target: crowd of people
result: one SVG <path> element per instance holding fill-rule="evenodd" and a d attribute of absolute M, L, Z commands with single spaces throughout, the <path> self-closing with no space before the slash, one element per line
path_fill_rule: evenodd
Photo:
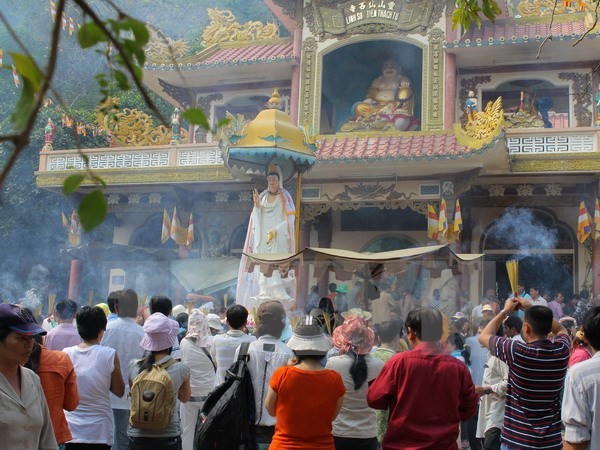
<path fill-rule="evenodd" d="M 263 301 L 251 315 L 243 305 L 235 304 L 217 314 L 173 304 L 166 296 L 153 296 L 141 315 L 136 292 L 130 289 L 111 293 L 105 304 L 81 307 L 69 298 L 56 303 L 51 320 L 42 321 L 20 305 L 0 304 L 0 426 L 6 448 L 71 449 L 195 449 L 195 430 L 200 412 L 209 393 L 229 376 L 227 370 L 237 359 L 241 344 L 248 343 L 248 367 L 254 394 L 254 432 L 257 449 L 345 450 L 410 449 L 600 449 L 600 308 L 585 291 L 569 302 L 562 293 L 553 293 L 547 302 L 538 288 L 519 285 L 518 296 L 499 302 L 493 292 L 487 292 L 475 306 L 465 293 L 458 293 L 454 312 L 441 311 L 439 292 L 425 306 L 407 294 L 396 300 L 385 280 L 381 285 L 379 298 L 357 307 L 346 286 L 331 284 L 326 298 L 309 299 L 308 314 L 291 316 L 279 301 Z M 149 392 L 149 379 L 166 389 Z"/>

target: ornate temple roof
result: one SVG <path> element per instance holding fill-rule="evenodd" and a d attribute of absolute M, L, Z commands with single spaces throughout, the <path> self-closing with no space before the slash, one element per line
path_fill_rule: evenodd
<path fill-rule="evenodd" d="M 475 154 L 480 154 L 484 152 L 485 148 L 474 150 L 458 143 L 453 132 L 451 130 L 442 132 L 427 132 L 404 133 L 400 135 L 376 135 L 359 137 L 350 135 L 346 137 L 341 134 L 329 137 L 321 136 L 317 141 L 318 149 L 316 154 L 319 162 L 348 162 L 394 160 L 426 160 L 465 157 Z"/>
<path fill-rule="evenodd" d="M 579 20 L 556 21 L 550 26 L 550 21 L 540 22 L 530 22 L 512 19 L 505 19 L 497 20 L 495 24 L 485 20 L 480 28 L 472 27 L 461 39 L 445 43 L 445 48 L 466 47 L 474 47 L 495 45 L 518 44 L 530 42 L 541 42 L 548 36 L 552 35 L 554 41 L 565 41 L 578 39 L 589 29 L 583 17 Z M 588 33 L 587 37 L 593 38 L 599 35 L 598 31 Z"/>
<path fill-rule="evenodd" d="M 287 39 L 277 39 L 270 42 L 252 41 L 241 43 L 222 43 L 216 44 L 208 48 L 194 56 L 189 58 L 178 60 L 178 64 L 167 64 L 155 61 L 149 61 L 143 66 L 147 70 L 158 70 L 173 71 L 177 69 L 182 70 L 193 70 L 220 67 L 267 63 L 282 62 L 290 62 L 294 59 L 293 54 L 293 45 L 291 40 Z"/>

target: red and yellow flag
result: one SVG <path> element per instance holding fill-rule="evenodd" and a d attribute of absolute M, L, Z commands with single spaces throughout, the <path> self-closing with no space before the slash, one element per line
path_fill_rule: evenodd
<path fill-rule="evenodd" d="M 458 197 L 456 200 L 454 212 L 454 221 L 452 229 L 457 239 L 462 229 L 463 231 L 463 225 L 461 211 L 460 203 Z"/>
<path fill-rule="evenodd" d="M 13 65 L 12 64 L 12 68 L 13 80 L 15 85 L 18 89 L 20 87 L 21 81 L 18 74 L 16 67 Z"/>
<path fill-rule="evenodd" d="M 171 233 L 171 220 L 167 212 L 164 208 L 163 217 L 161 235 L 161 243 L 165 243 L 170 237 Z"/>
<path fill-rule="evenodd" d="M 69 225 L 68 220 L 64 212 L 61 212 L 62 220 L 62 224 L 64 228 L 68 228 Z"/>
<path fill-rule="evenodd" d="M 579 211 L 577 231 L 577 236 L 578 240 L 582 245 L 591 233 L 591 227 L 590 218 L 584 200 L 580 204 Z"/>
<path fill-rule="evenodd" d="M 170 233 L 170 237 L 179 245 L 187 245 L 187 229 L 183 228 L 178 218 L 176 207 L 174 209 L 173 216 L 171 222 Z"/>
<path fill-rule="evenodd" d="M 435 208 L 432 204 L 428 204 L 427 221 L 427 235 L 429 239 L 437 240 L 438 234 L 438 217 Z"/>
<path fill-rule="evenodd" d="M 72 245 L 76 246 L 80 244 L 80 239 L 81 233 L 78 215 L 75 209 L 72 213 L 70 222 L 69 231 L 69 236 L 68 234 L 69 241 Z"/>
<path fill-rule="evenodd" d="M 50 0 L 50 9 L 52 21 L 55 22 L 56 18 L 57 11 L 55 2 L 52 0 Z"/>
<path fill-rule="evenodd" d="M 594 232 L 593 236 L 594 240 L 598 240 L 600 237 L 600 203 L 597 197 L 595 202 L 594 223 Z"/>
<path fill-rule="evenodd" d="M 446 239 L 448 230 L 447 209 L 445 199 L 442 197 L 440 204 L 438 219 L 438 239 Z"/>
<path fill-rule="evenodd" d="M 190 215 L 187 231 L 187 239 L 186 244 L 187 246 L 191 246 L 195 239 L 194 238 L 194 228 L 193 215 L 191 212 Z"/>

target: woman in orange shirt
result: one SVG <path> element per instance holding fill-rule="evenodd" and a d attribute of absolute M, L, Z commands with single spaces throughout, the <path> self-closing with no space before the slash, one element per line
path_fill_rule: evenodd
<path fill-rule="evenodd" d="M 71 411 L 75 410 L 79 403 L 76 377 L 73 365 L 68 355 L 61 351 L 48 350 L 40 344 L 41 338 L 36 335 L 33 349 L 29 359 L 25 366 L 33 371 L 38 375 L 47 401 L 55 436 L 59 446 L 72 439 L 72 437 L 63 410 Z"/>
<path fill-rule="evenodd" d="M 289 361 L 291 365 L 279 367 L 272 376 L 265 402 L 265 406 L 269 414 L 276 417 L 276 424 L 270 450 L 335 450 L 332 432 L 332 423 L 342 406 L 345 389 L 340 375 L 332 370 L 325 369 L 320 361 L 332 346 L 331 342 L 313 317 L 307 316 L 301 320 L 294 330 L 293 336 L 287 344 L 297 357 Z"/>

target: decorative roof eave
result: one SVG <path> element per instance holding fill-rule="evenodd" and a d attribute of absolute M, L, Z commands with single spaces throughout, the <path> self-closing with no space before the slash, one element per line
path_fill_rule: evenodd
<path fill-rule="evenodd" d="M 109 185 L 113 186 L 122 185 L 142 184 L 175 183 L 216 182 L 230 181 L 234 179 L 228 170 L 223 166 L 208 165 L 204 166 L 149 168 L 143 170 L 127 169 L 107 169 L 97 170 L 98 175 Z M 35 172 L 37 187 L 53 190 L 62 190 L 63 182 L 67 177 L 79 172 L 72 170 L 46 172 L 40 171 Z M 81 188 L 94 187 L 94 181 L 87 179 L 81 183 Z"/>
<path fill-rule="evenodd" d="M 554 42 L 565 41 L 571 41 L 581 39 L 588 30 L 588 26 L 583 18 L 577 18 L 573 20 L 558 22 L 553 22 L 551 28 L 549 19 L 544 18 L 543 22 L 529 19 L 527 21 L 515 19 L 505 20 L 499 20 L 494 24 L 485 21 L 479 30 L 475 28 L 466 33 L 461 39 L 443 43 L 444 48 L 462 48 L 532 43 L 541 43 L 551 35 Z M 600 36 L 600 29 L 595 29 L 587 34 L 585 38 L 595 38 Z"/>
<path fill-rule="evenodd" d="M 163 61 L 148 59 L 144 65 L 144 70 L 172 71 L 177 70 L 193 70 L 220 67 L 266 63 L 287 62 L 291 62 L 295 61 L 292 46 L 292 40 L 289 38 L 276 38 L 278 39 L 259 40 L 239 42 L 234 42 L 218 43 L 207 48 L 195 55 L 177 60 Z M 235 50 L 242 52 L 251 47 L 256 48 L 259 55 L 264 55 L 247 59 L 241 58 L 224 59 L 215 61 L 207 62 L 220 52 Z M 278 50 L 275 55 L 265 55 L 269 50 Z"/>
<path fill-rule="evenodd" d="M 511 158 L 511 171 L 516 173 L 563 172 L 574 172 L 578 173 L 585 172 L 600 172 L 600 152 L 578 152 L 576 153 L 567 153 L 531 155 L 516 155 Z"/>

